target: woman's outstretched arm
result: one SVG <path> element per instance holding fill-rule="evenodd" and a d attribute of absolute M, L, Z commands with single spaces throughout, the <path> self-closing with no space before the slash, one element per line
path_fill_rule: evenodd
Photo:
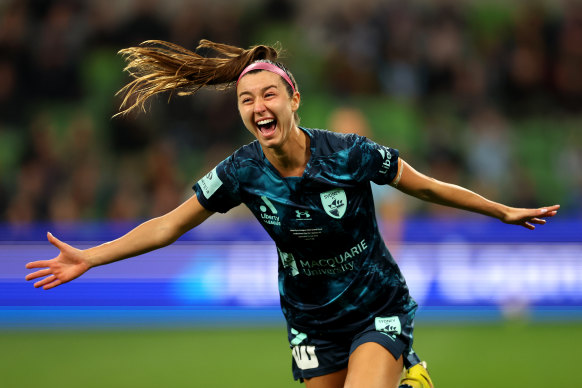
<path fill-rule="evenodd" d="M 35 287 L 42 287 L 46 290 L 70 281 L 80 276 L 88 270 L 93 267 L 110 263 L 145 253 L 168 245 L 174 242 L 184 233 L 200 224 L 214 213 L 207 210 L 201 206 L 196 196 L 194 195 L 174 210 L 162 216 L 150 220 L 141 224 L 120 238 L 85 250 L 80 250 L 59 240 L 50 233 L 46 233 L 49 242 L 59 249 L 59 255 L 52 259 L 30 262 L 25 266 L 29 269 L 40 269 L 35 272 L 28 274 L 25 280 L 43 279 L 36 282 Z"/>
<path fill-rule="evenodd" d="M 556 205 L 534 209 L 516 208 L 510 207 L 487 199 L 482 196 L 460 186 L 439 181 L 418 172 L 401 158 L 399 162 L 401 171 L 400 178 L 396 185 L 399 190 L 405 193 L 426 201 L 479 213 L 496 218 L 506 223 L 522 226 L 532 230 L 536 228 L 534 224 L 546 224 L 543 218 L 555 216 L 560 206 Z"/>

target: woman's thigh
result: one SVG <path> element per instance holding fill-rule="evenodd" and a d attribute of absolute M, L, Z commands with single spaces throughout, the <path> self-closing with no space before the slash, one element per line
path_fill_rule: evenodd
<path fill-rule="evenodd" d="M 311 378 L 307 379 L 304 379 L 305 387 L 308 388 L 343 388 L 346 378 L 347 372 L 347 368 L 339 371 L 335 372 L 325 375 Z"/>
<path fill-rule="evenodd" d="M 344 388 L 355 387 L 378 388 L 397 387 L 400 381 L 403 369 L 403 360 L 401 356 L 397 361 L 383 346 L 373 342 L 369 342 L 361 345 L 356 348 L 350 357 L 348 367 L 339 371 L 325 375 L 304 380 L 306 388 Z"/>
<path fill-rule="evenodd" d="M 394 357 L 388 350 L 378 343 L 372 342 L 367 342 L 357 347 L 352 353 L 349 360 L 345 384 L 345 388 L 355 387 L 378 388 L 396 388 L 400 381 L 403 369 L 403 359 L 401 356 L 397 361 Z"/>

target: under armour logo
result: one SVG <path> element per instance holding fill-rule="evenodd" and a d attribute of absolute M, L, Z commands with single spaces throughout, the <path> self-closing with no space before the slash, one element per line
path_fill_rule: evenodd
<path fill-rule="evenodd" d="M 309 211 L 305 211 L 295 210 L 296 214 L 296 218 L 298 219 L 305 218 L 309 218 L 312 216 L 309 213 Z"/>

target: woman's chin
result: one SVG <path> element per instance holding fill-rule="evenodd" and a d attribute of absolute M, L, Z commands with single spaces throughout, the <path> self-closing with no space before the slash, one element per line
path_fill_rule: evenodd
<path fill-rule="evenodd" d="M 258 131 L 257 138 L 260 142 L 262 144 L 267 146 L 277 141 L 278 135 L 278 129 L 279 128 L 275 127 L 271 129 L 262 129 Z"/>

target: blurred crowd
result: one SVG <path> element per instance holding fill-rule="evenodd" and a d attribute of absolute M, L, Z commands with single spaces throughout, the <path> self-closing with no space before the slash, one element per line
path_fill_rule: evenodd
<path fill-rule="evenodd" d="M 117 51 L 150 39 L 168 40 L 193 50 L 201 38 L 242 46 L 280 42 L 287 53 L 284 60 L 296 77 L 302 94 L 301 125 L 362 133 L 379 142 L 400 150 L 402 157 L 427 175 L 473 189 L 495 200 L 517 206 L 538 206 L 560 202 L 570 216 L 582 216 L 582 1 L 477 1 L 285 0 L 121 0 L 0 0 L 0 220 L 12 222 L 108 219 L 131 220 L 159 216 L 189 197 L 193 183 L 236 148 L 252 140 L 240 122 L 233 93 L 208 90 L 191 97 L 163 96 L 153 99 L 147 111 L 113 118 L 121 100 L 114 94 L 129 80 Z M 461 215 L 451 210 L 413 202 L 392 193 L 378 193 L 390 209 L 414 214 Z"/>

